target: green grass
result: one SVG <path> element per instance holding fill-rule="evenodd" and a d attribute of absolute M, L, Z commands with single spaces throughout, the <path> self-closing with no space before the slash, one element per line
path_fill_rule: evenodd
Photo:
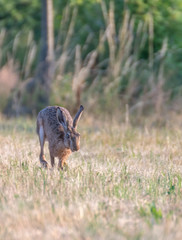
<path fill-rule="evenodd" d="M 123 124 L 113 123 L 111 125 L 90 119 L 80 121 L 81 145 L 81 150 L 71 155 L 68 161 L 69 167 L 66 171 L 58 171 L 57 168 L 46 170 L 41 168 L 38 160 L 39 152 L 39 145 L 35 130 L 35 120 L 22 119 L 10 120 L 0 119 L 0 239 L 104 239 L 179 239 L 182 235 L 182 152 L 181 143 L 182 129 L 165 127 L 161 128 L 137 127 L 127 126 Z M 49 163 L 49 155 L 46 144 L 46 155 Z"/>

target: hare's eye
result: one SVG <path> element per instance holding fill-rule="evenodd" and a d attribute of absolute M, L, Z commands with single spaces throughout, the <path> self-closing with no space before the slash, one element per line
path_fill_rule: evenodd
<path fill-rule="evenodd" d="M 68 133 L 67 132 L 66 136 L 69 140 L 70 137 L 70 134 Z"/>

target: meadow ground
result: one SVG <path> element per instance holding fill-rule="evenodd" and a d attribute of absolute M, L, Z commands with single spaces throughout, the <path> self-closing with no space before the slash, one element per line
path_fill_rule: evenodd
<path fill-rule="evenodd" d="M 32 239 L 46 240 L 53 239 L 88 239 L 106 239 L 110 240 L 135 239 L 182 239 L 182 128 L 169 126 L 161 127 L 132 127 L 124 124 L 112 123 L 111 125 L 97 121 L 93 125 L 93 120 L 80 121 L 79 131 L 81 135 L 81 150 L 71 155 L 68 161 L 69 168 L 64 171 L 41 169 L 39 162 L 39 145 L 38 138 L 35 133 L 35 121 L 26 119 L 7 120 L 0 118 L 0 239 L 8 240 L 21 239 L 27 240 Z M 46 155 L 49 162 L 49 156 L 46 143 Z"/>

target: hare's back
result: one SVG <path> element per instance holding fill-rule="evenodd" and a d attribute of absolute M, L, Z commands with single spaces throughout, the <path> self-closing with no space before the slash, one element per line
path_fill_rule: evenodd
<path fill-rule="evenodd" d="M 40 111 L 38 117 L 40 117 L 44 120 L 43 121 L 46 128 L 46 124 L 48 126 L 52 126 L 54 128 L 59 126 L 59 122 L 58 122 L 56 114 L 57 112 L 57 108 L 61 108 L 60 109 L 64 115 L 66 120 L 67 122 L 68 120 L 69 125 L 72 125 L 73 123 L 72 117 L 71 116 L 67 109 L 63 108 L 64 107 L 54 106 L 49 106 L 45 108 Z"/>

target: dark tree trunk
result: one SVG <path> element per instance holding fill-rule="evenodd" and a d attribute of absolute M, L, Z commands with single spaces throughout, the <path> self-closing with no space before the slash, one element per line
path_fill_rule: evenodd
<path fill-rule="evenodd" d="M 40 101 L 41 105 L 47 105 L 49 104 L 49 100 L 51 89 L 51 85 L 54 75 L 54 41 L 53 20 L 53 5 L 52 0 L 42 0 L 42 8 L 41 29 L 41 43 L 40 58 L 35 78 L 36 82 L 40 87 L 41 91 L 40 92 L 40 97 L 38 100 Z"/>
<path fill-rule="evenodd" d="M 53 61 L 54 57 L 54 43 L 53 24 L 53 5 L 52 0 L 42 0 L 42 10 L 41 29 L 41 49 L 40 58 L 40 62 L 51 61 Z"/>

